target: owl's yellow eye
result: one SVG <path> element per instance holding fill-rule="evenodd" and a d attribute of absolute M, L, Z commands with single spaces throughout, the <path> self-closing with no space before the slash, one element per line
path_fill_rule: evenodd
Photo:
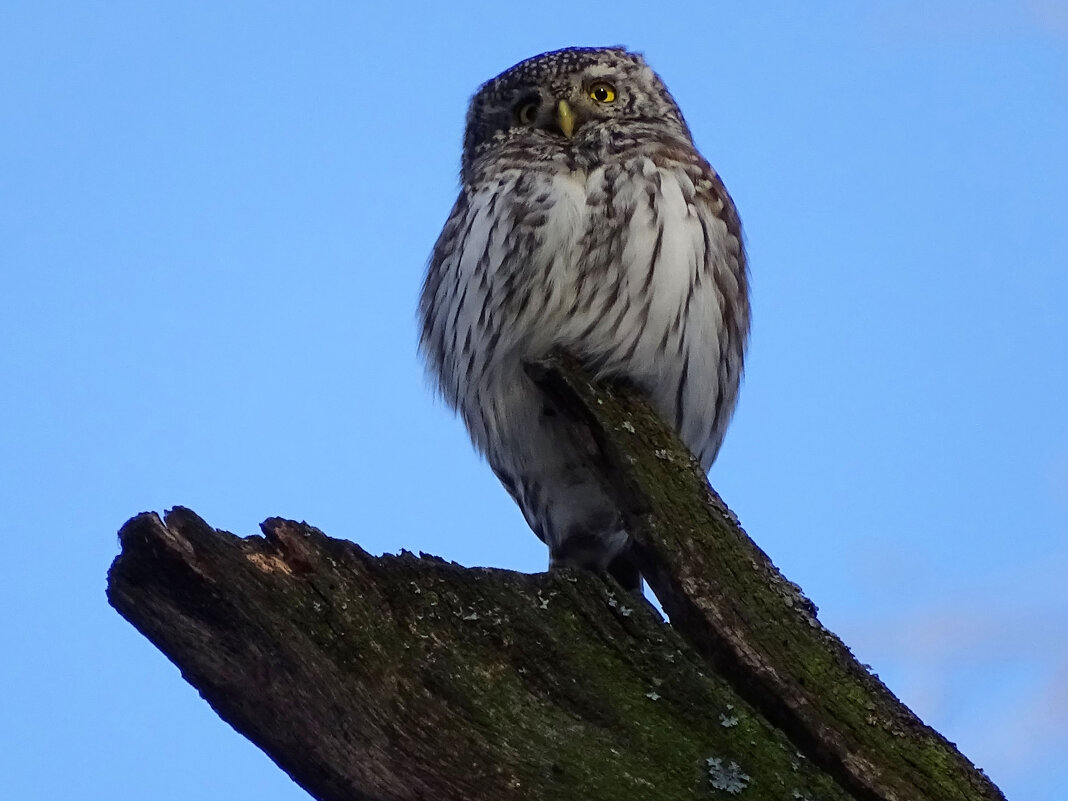
<path fill-rule="evenodd" d="M 516 107 L 515 113 L 515 117 L 518 123 L 524 125 L 528 125 L 533 124 L 536 120 L 540 103 L 536 101 L 528 101 L 520 104 Z"/>
<path fill-rule="evenodd" d="M 590 85 L 588 92 L 590 98 L 601 103 L 612 103 L 616 98 L 616 92 L 614 87 L 608 83 L 601 80 Z"/>

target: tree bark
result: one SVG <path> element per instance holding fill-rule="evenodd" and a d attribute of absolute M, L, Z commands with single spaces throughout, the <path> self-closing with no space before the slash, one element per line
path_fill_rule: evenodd
<path fill-rule="evenodd" d="M 273 518 L 262 524 L 263 536 L 241 538 L 215 530 L 187 509 L 137 515 L 120 529 L 122 551 L 109 572 L 108 598 L 114 607 L 169 657 L 223 719 L 254 742 L 314 797 L 325 801 L 425 799 L 467 801 L 634 798 L 649 801 L 720 798 L 897 801 L 1004 799 L 1000 791 L 947 741 L 917 719 L 818 622 L 815 608 L 746 535 L 688 452 L 634 391 L 593 384 L 564 356 L 531 367 L 531 374 L 560 411 L 584 419 L 603 450 L 606 483 L 615 489 L 645 575 L 671 620 L 666 625 L 652 607 L 598 576 L 575 570 L 533 575 L 456 565 L 426 555 L 371 556 L 354 543 L 331 539 L 310 525 Z"/>

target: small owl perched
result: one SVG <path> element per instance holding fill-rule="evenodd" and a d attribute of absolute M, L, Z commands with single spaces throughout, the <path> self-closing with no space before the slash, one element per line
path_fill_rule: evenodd
<path fill-rule="evenodd" d="M 482 86 L 470 102 L 463 150 L 460 194 L 434 249 L 420 298 L 421 353 L 444 398 L 461 414 L 473 441 L 550 551 L 550 566 L 574 565 L 610 573 L 629 589 L 641 586 L 620 517 L 595 468 L 595 446 L 586 430 L 548 404 L 522 366 L 560 347 L 578 358 L 598 377 L 623 380 L 643 390 L 707 470 L 717 454 L 736 401 L 749 325 L 747 273 L 738 213 L 719 177 L 697 151 L 682 113 L 659 78 L 638 55 L 619 48 L 573 48 L 527 59 Z"/>

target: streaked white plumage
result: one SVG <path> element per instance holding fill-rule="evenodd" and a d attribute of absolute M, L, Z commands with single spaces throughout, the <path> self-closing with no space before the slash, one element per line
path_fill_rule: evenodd
<path fill-rule="evenodd" d="M 446 400 L 460 412 L 474 442 L 521 507 L 531 527 L 549 545 L 552 562 L 608 570 L 633 587 L 638 577 L 626 554 L 627 534 L 594 466 L 594 447 L 580 427 L 548 406 L 522 368 L 558 346 L 577 356 L 600 376 L 623 378 L 642 388 L 707 469 L 719 449 L 736 398 L 749 319 L 744 255 L 737 215 L 720 180 L 696 151 L 681 115 L 664 86 L 638 56 L 614 49 L 557 51 L 522 63 L 480 89 L 469 113 L 462 191 L 432 256 L 421 300 L 422 353 Z M 515 108 L 536 104 L 539 115 L 533 124 L 517 125 Z M 592 86 L 612 88 L 612 108 L 592 101 Z M 578 124 L 570 136 L 552 114 L 574 113 Z"/>

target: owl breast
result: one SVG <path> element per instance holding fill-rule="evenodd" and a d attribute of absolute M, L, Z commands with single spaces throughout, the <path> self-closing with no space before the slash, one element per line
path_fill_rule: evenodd
<path fill-rule="evenodd" d="M 521 182 L 512 193 L 503 195 L 516 222 L 513 235 L 499 234 L 500 278 L 509 287 L 503 318 L 516 321 L 512 329 L 501 334 L 506 347 L 498 356 L 508 362 L 535 359 L 560 346 L 582 359 L 601 377 L 625 378 L 642 388 L 707 469 L 717 452 L 734 402 L 741 366 L 742 331 L 729 331 L 722 309 L 741 292 L 737 279 L 739 243 L 700 192 L 701 176 L 681 166 L 663 167 L 644 157 L 579 172 L 552 172 Z"/>
<path fill-rule="evenodd" d="M 580 171 L 552 166 L 502 170 L 492 179 L 464 188 L 434 250 L 421 299 L 423 354 L 445 398 L 462 416 L 472 439 L 521 508 L 532 529 L 549 545 L 553 562 L 604 568 L 627 547 L 614 499 L 605 493 L 595 470 L 596 448 L 588 433 L 564 416 L 553 414 L 522 366 L 560 346 L 582 360 L 597 377 L 625 379 L 642 389 L 707 470 L 716 456 L 735 402 L 748 323 L 744 257 L 732 204 L 716 177 L 702 162 L 660 163 L 650 157 L 637 157 Z"/>

